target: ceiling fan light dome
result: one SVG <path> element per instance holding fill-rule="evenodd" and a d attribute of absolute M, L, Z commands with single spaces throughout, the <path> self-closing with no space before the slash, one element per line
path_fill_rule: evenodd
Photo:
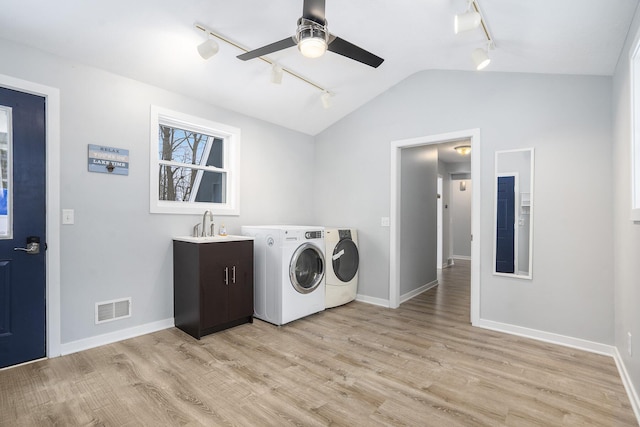
<path fill-rule="evenodd" d="M 327 45 L 324 39 L 315 37 L 302 39 L 298 44 L 298 48 L 302 55 L 309 58 L 316 58 L 321 56 L 325 53 L 327 49 Z"/>
<path fill-rule="evenodd" d="M 328 33 L 326 29 L 326 23 L 323 25 L 313 21 L 301 18 L 298 23 L 298 27 L 296 37 L 298 48 L 302 55 L 309 58 L 316 58 L 321 56 L 326 52 L 328 45 Z"/>

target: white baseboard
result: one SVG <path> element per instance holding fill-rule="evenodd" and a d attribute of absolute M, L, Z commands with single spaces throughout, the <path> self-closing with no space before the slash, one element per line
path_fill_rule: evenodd
<path fill-rule="evenodd" d="M 150 333 L 169 328 L 175 325 L 173 317 L 167 319 L 109 333 L 61 344 L 61 355 L 69 354 L 93 348 L 131 338 Z"/>
<path fill-rule="evenodd" d="M 452 259 L 453 257 L 454 261 L 455 259 L 462 260 L 466 260 L 470 261 L 472 259 L 471 256 L 457 255 L 453 255 Z"/>
<path fill-rule="evenodd" d="M 614 357 L 616 347 L 582 339 L 533 329 L 484 319 L 481 319 L 472 325 L 475 326 L 496 331 L 533 339 L 541 341 L 573 348 L 599 354 Z"/>
<path fill-rule="evenodd" d="M 637 420 L 640 425 L 640 398 L 635 388 L 627 370 L 623 360 L 621 356 L 617 347 L 616 346 L 614 358 L 624 386 L 628 396 Z"/>
<path fill-rule="evenodd" d="M 403 303 L 421 294 L 438 285 L 438 281 L 437 279 L 433 281 L 416 289 L 405 294 L 400 296 L 400 303 Z"/>
<path fill-rule="evenodd" d="M 358 301 L 370 304 L 388 308 L 390 307 L 390 303 L 388 299 L 386 299 L 376 298 L 360 294 L 357 294 L 356 299 L 356 301 Z"/>
<path fill-rule="evenodd" d="M 443 265 L 436 267 L 440 270 L 452 267 L 454 265 L 454 261 L 453 258 L 451 258 L 446 262 L 442 264 Z"/>

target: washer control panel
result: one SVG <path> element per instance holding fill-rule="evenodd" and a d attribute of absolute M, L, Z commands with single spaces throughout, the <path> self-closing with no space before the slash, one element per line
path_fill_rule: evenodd
<path fill-rule="evenodd" d="M 305 238 L 308 239 L 319 239 L 323 237 L 322 234 L 324 233 L 321 231 L 307 231 L 305 234 Z"/>

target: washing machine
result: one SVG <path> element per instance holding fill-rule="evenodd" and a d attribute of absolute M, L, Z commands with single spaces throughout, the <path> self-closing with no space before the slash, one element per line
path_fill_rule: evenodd
<path fill-rule="evenodd" d="M 359 255 L 358 247 L 357 230 L 348 228 L 325 228 L 325 236 L 327 264 L 326 283 L 326 308 L 334 307 L 348 303 L 356 298 L 358 281 Z"/>
<path fill-rule="evenodd" d="M 278 325 L 283 325 L 292 321 L 325 310 L 325 249 L 324 228 L 315 226 L 242 226 L 242 235 L 254 237 L 254 317 Z"/>

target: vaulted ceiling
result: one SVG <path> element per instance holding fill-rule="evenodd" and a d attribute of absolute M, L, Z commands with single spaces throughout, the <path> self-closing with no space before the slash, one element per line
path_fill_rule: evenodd
<path fill-rule="evenodd" d="M 486 46 L 486 37 L 480 29 L 455 35 L 453 31 L 453 16 L 467 9 L 467 0 L 326 0 L 326 17 L 331 32 L 385 59 L 380 68 L 373 68 L 330 52 L 317 59 L 303 58 L 295 47 L 271 54 L 269 58 L 332 93 L 331 108 L 325 109 L 320 101 L 320 90 L 285 73 L 280 85 L 270 83 L 270 65 L 258 59 L 242 62 L 235 57 L 244 52 L 221 41 L 218 54 L 206 61 L 197 54 L 196 47 L 206 37 L 194 24 L 205 27 L 250 50 L 293 35 L 302 12 L 302 0 L 121 0 L 99 1 L 73 0 L 5 0 L 1 2 L 0 37 L 75 61 L 158 86 L 311 135 L 315 135 L 412 74 L 424 70 L 474 70 L 470 55 L 473 49 Z M 510 72 L 597 75 L 612 76 L 639 0 L 476 0 L 496 45 L 489 53 L 493 61 L 483 72 Z"/>

